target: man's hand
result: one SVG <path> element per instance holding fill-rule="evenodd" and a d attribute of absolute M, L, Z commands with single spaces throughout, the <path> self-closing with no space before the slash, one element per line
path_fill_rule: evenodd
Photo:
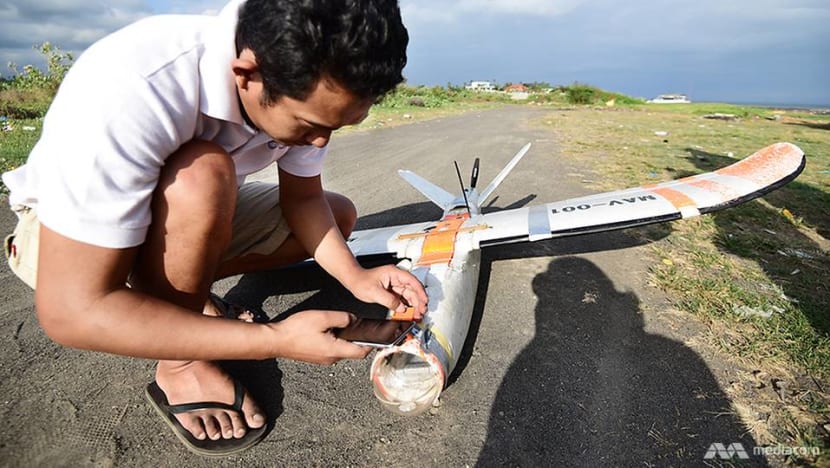
<path fill-rule="evenodd" d="M 306 310 L 295 314 L 279 322 L 268 324 L 277 334 L 276 340 L 280 346 L 275 355 L 285 358 L 317 364 L 330 365 L 342 359 L 362 359 L 371 352 L 372 348 L 356 345 L 334 335 L 336 330 L 349 327 L 356 319 L 351 313 L 338 311 Z"/>
<path fill-rule="evenodd" d="M 413 307 L 415 321 L 421 320 L 427 308 L 428 298 L 424 287 L 416 277 L 410 273 L 392 265 L 386 265 L 370 269 L 366 269 L 349 283 L 348 287 L 355 297 L 365 302 L 377 303 L 397 312 L 404 312 L 408 306 Z"/>

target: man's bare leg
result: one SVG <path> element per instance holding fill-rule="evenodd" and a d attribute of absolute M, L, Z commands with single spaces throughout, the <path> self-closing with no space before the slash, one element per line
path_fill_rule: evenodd
<path fill-rule="evenodd" d="M 230 259 L 222 263 L 217 270 L 216 280 L 238 274 L 259 271 L 263 271 L 293 264 L 308 259 L 310 255 L 293 235 L 289 235 L 285 242 L 279 247 L 277 251 L 269 255 L 250 254 L 234 259 Z M 340 232 L 346 237 L 351 234 L 357 218 L 356 209 L 350 199 L 339 194 L 327 191 L 325 194 Z"/>
<path fill-rule="evenodd" d="M 211 316 L 211 302 L 207 300 L 211 284 L 216 279 L 241 273 L 265 270 L 298 262 L 309 256 L 292 235 L 271 255 L 249 255 L 219 263 L 229 242 L 237 188 L 232 160 L 218 146 L 203 142 L 192 142 L 185 145 L 167 160 L 153 202 L 153 222 L 131 278 L 132 287 Z M 211 401 L 233 403 L 233 381 L 215 363 L 203 361 L 159 361 L 155 378 L 171 404 Z M 264 415 L 246 391 L 243 407 L 245 422 L 234 412 L 219 410 L 203 410 L 197 413 L 177 415 L 179 422 L 197 438 L 219 439 L 244 436 L 247 427 L 256 428 L 265 423 Z M 352 231 L 356 218 L 355 206 L 344 196 L 327 192 L 327 197 L 340 230 L 345 237 Z"/>
<path fill-rule="evenodd" d="M 293 235 L 289 235 L 276 251 L 269 255 L 251 254 L 236 258 L 226 260 L 218 268 L 215 280 L 246 273 L 264 271 L 294 264 L 305 260 L 311 256 Z M 350 199 L 334 192 L 324 192 L 330 206 L 339 230 L 344 237 L 348 237 L 353 230 L 357 217 L 356 209 Z M 209 300 L 205 303 L 203 311 L 204 315 L 217 316 L 223 316 L 222 311 L 217 308 L 213 301 Z M 241 306 L 231 305 L 240 308 L 239 318 L 248 321 L 253 320 L 254 314 L 246 310 Z"/>
<path fill-rule="evenodd" d="M 166 160 L 152 203 L 153 223 L 141 248 L 130 281 L 133 288 L 201 313 L 222 255 L 230 240 L 232 219 L 236 201 L 236 181 L 233 162 L 221 148 L 211 143 L 195 141 L 184 145 Z M 214 363 L 205 361 L 159 361 L 156 373 L 157 382 L 171 404 L 215 401 L 233 404 L 234 388 L 232 379 Z M 224 410 L 203 410 L 176 415 L 180 423 L 198 439 L 241 438 L 248 428 L 260 427 L 266 422 L 263 413 L 246 391 L 243 407 L 244 421 L 236 412 Z"/>

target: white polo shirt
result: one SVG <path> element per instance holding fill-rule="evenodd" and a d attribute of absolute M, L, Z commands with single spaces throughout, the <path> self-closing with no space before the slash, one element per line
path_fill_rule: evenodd
<path fill-rule="evenodd" d="M 234 0 L 216 16 L 163 15 L 145 18 L 100 40 L 82 54 L 66 76 L 44 120 L 42 136 L 33 149 L 26 164 L 3 175 L 3 180 L 10 189 L 10 204 L 36 207 L 40 222 L 62 235 L 83 242 L 110 248 L 132 247 L 144 242 L 151 219 L 150 202 L 165 159 L 183 144 L 194 139 L 204 139 L 219 144 L 232 155 L 240 184 L 246 175 L 257 171 L 276 161 L 281 169 L 298 176 L 308 177 L 320 174 L 325 148 L 284 146 L 247 125 L 242 117 L 230 63 L 236 55 L 234 40 L 238 9 L 245 0 Z"/>

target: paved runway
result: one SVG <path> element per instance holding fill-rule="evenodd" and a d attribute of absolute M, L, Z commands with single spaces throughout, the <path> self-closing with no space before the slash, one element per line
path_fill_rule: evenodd
<path fill-rule="evenodd" d="M 406 418 L 387 413 L 375 400 L 368 377 L 369 360 L 344 361 L 328 367 L 278 360 L 227 363 L 268 411 L 272 428 L 263 442 L 242 455 L 219 460 L 202 459 L 186 451 L 144 400 L 143 388 L 153 377 L 153 362 L 62 348 L 47 339 L 37 325 L 30 291 L 0 264 L 0 302 L 0 465 L 21 466 L 638 466 L 699 464 L 712 442 L 755 444 L 729 409 L 729 402 L 710 369 L 724 364 L 708 362 L 682 342 L 701 330 L 669 309 L 659 293 L 646 285 L 649 247 L 622 232 L 484 249 L 473 328 L 459 370 L 441 398 L 441 406 L 421 416 Z M 546 202 L 588 193 L 579 181 L 590 176 L 590 160 L 579 164 L 562 162 L 553 132 L 542 124 L 549 109 L 514 106 L 507 108 L 334 136 L 324 175 L 325 187 L 353 198 L 361 214 L 358 229 L 432 220 L 442 213 L 396 176 L 397 168 L 407 168 L 453 192 L 458 184 L 451 162 L 457 160 L 466 178 L 475 157 L 482 158 L 480 184 L 486 184 L 525 142 L 533 142 L 530 152 L 498 190 L 491 209 Z M 241 304 L 261 307 L 271 316 L 307 308 L 339 308 L 358 311 L 363 307 L 314 265 L 230 278 L 216 284 L 214 290 Z M 14 226 L 13 214 L 0 209 L 0 230 L 7 234 Z"/>

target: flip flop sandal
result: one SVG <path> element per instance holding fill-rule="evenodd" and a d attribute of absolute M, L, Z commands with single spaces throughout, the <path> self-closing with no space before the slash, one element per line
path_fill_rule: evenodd
<path fill-rule="evenodd" d="M 247 321 L 251 321 L 255 323 L 266 323 L 270 321 L 270 319 L 263 311 L 234 304 L 232 304 L 221 297 L 213 293 L 210 293 L 209 298 L 218 311 L 226 318 L 242 320 Z M 240 318 L 240 315 L 249 314 L 252 320 L 248 320 L 245 318 Z"/>
<path fill-rule="evenodd" d="M 244 437 L 238 438 L 212 440 L 208 438 L 201 440 L 196 438 L 176 419 L 175 415 L 205 409 L 222 409 L 237 412 L 244 419 L 242 408 L 244 396 L 244 389 L 241 383 L 235 380 L 234 385 L 235 396 L 233 405 L 217 402 L 204 402 L 170 405 L 167 400 L 166 396 L 155 381 L 148 384 L 145 394 L 151 405 L 184 444 L 187 449 L 197 454 L 209 457 L 220 457 L 238 453 L 250 448 L 265 437 L 267 424 L 255 429 L 248 428 Z"/>

